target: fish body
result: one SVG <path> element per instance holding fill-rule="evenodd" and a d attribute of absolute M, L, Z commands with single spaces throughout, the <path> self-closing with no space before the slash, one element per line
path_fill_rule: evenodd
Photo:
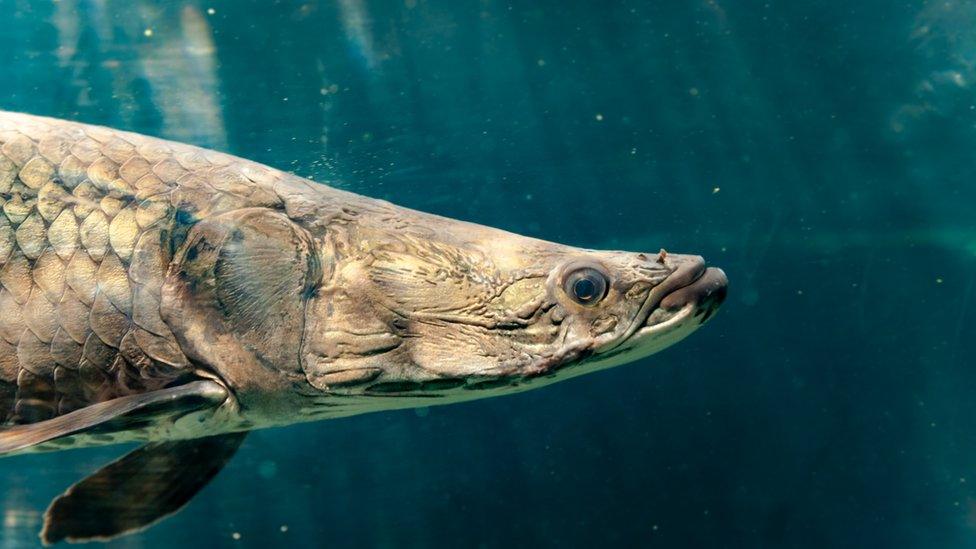
<path fill-rule="evenodd" d="M 695 256 L 583 250 L 419 212 L 336 189 L 230 155 L 122 131 L 23 114 L 0 112 L 0 455 L 134 441 L 147 444 L 72 487 L 49 507 L 42 537 L 46 542 L 107 538 L 145 526 L 178 509 L 222 467 L 248 430 L 395 408 L 447 403 L 521 391 L 644 357 L 683 338 L 711 317 L 725 296 L 726 276 Z"/>

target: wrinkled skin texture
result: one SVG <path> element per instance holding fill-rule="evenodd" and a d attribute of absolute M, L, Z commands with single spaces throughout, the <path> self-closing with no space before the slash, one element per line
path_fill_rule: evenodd
<path fill-rule="evenodd" d="M 709 318 L 725 296 L 725 275 L 693 256 L 582 250 L 418 212 L 344 192 L 232 156 L 124 132 L 20 114 L 0 114 L 0 425 L 31 424 L 106 400 L 201 379 L 217 380 L 231 395 L 211 423 L 203 422 L 196 433 L 162 434 L 142 430 L 130 438 L 189 437 L 400 407 L 425 405 L 505 394 L 641 358 L 676 342 Z M 595 301 L 582 305 L 573 292 L 582 292 Z M 109 437 L 83 441 L 92 444 L 120 440 Z M 575 287 L 581 272 L 590 278 Z"/>

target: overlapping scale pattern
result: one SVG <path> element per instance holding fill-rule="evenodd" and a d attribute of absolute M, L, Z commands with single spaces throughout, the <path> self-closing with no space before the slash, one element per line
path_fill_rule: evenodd
<path fill-rule="evenodd" d="M 169 244 L 174 230 L 207 216 L 246 206 L 279 206 L 274 183 L 284 174 L 222 154 L 127 133 L 18 114 L 0 113 L 0 424 L 32 423 L 117 396 L 157 389 L 183 374 L 190 364 L 160 314 L 160 292 L 170 255 Z"/>

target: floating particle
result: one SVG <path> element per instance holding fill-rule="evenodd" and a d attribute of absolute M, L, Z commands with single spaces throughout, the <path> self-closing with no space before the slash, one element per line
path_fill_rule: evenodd
<path fill-rule="evenodd" d="M 693 96 L 698 96 L 699 94 L 699 90 L 695 87 L 693 87 L 689 89 L 689 94 Z"/>
<path fill-rule="evenodd" d="M 288 525 L 281 525 L 279 529 L 283 533 L 287 532 L 289 528 Z"/>
<path fill-rule="evenodd" d="M 940 277 L 938 279 L 937 277 L 935 281 L 936 283 L 937 284 L 941 284 L 945 281 Z"/>
<path fill-rule="evenodd" d="M 143 33 L 145 37 L 152 37 L 154 32 L 152 28 L 146 28 L 143 32 Z"/>
<path fill-rule="evenodd" d="M 714 187 L 712 190 L 712 194 L 716 194 L 720 192 L 720 187 Z"/>
<path fill-rule="evenodd" d="M 212 15 L 214 15 L 216 12 L 217 11 L 213 8 L 208 8 L 207 10 L 207 14 Z"/>
<path fill-rule="evenodd" d="M 239 532 L 233 532 L 231 536 L 234 540 L 240 540 L 242 536 L 241 535 Z"/>
<path fill-rule="evenodd" d="M 545 60 L 540 58 L 540 59 L 537 60 L 537 65 L 540 67 L 542 67 L 546 65 L 546 61 Z"/>
<path fill-rule="evenodd" d="M 598 113 L 595 115 L 595 119 L 598 121 L 603 121 L 604 117 L 602 113 Z"/>

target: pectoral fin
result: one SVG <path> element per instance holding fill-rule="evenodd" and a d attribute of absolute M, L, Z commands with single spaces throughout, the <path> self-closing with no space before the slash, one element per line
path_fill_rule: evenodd
<path fill-rule="evenodd" d="M 21 425 L 0 430 L 0 455 L 17 451 L 62 437 L 82 433 L 110 433 L 138 427 L 157 418 L 176 413 L 181 414 L 208 407 L 215 407 L 223 403 L 228 396 L 227 390 L 217 383 L 209 380 L 203 380 L 142 394 L 132 395 L 94 404 L 55 418 L 31 424 Z"/>
<path fill-rule="evenodd" d="M 74 541 L 105 540 L 146 527 L 178 511 L 220 471 L 238 449 L 247 433 L 241 432 L 197 439 L 154 443 L 139 448 L 103 468 L 71 487 L 52 502 L 46 512 L 41 538 L 46 545 L 63 540 Z"/>

